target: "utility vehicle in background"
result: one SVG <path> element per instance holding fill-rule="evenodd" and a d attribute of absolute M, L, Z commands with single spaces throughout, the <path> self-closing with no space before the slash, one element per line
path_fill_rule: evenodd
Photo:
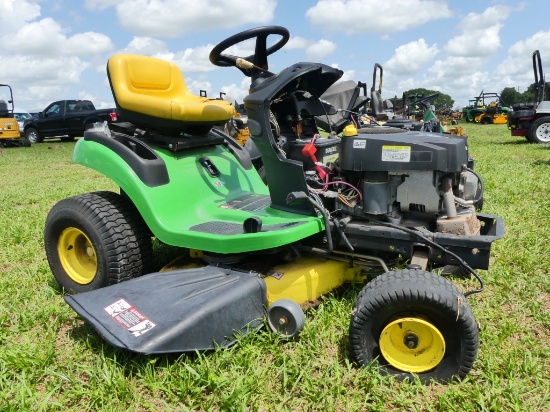
<path fill-rule="evenodd" d="M 507 115 L 510 109 L 510 108 L 502 103 L 499 94 L 492 92 L 484 92 L 482 91 L 479 96 L 472 100 L 470 99 L 471 105 L 463 108 L 463 117 L 466 121 L 484 124 L 505 124 L 507 121 Z"/>
<path fill-rule="evenodd" d="M 94 123 L 111 122 L 117 121 L 118 117 L 116 110 L 114 108 L 106 109 L 96 109 L 93 103 L 88 100 L 76 100 L 62 100 L 51 103 L 35 117 L 24 122 L 24 133 L 27 139 L 33 143 L 40 143 L 46 138 L 58 137 L 63 141 L 71 141 L 78 137 L 83 136 L 85 130 L 93 125 Z"/>
<path fill-rule="evenodd" d="M 549 84 L 545 81 L 541 58 L 539 50 L 534 50 L 532 57 L 532 62 L 535 81 L 535 97 L 534 102 L 528 103 L 519 103 L 512 106 L 512 111 L 508 112 L 507 119 L 507 124 L 512 136 L 525 136 L 528 141 L 532 143 L 550 143 L 550 102 L 548 96 L 548 88 Z"/>
<path fill-rule="evenodd" d="M 17 146 L 30 146 L 30 142 L 20 136 L 21 135 L 18 122 L 14 114 L 14 104 L 12 88 L 6 84 L 0 84 L 0 144 L 2 147 Z"/>

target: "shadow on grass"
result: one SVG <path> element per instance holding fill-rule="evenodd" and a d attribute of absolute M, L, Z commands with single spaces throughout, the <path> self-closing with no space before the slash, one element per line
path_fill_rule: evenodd
<path fill-rule="evenodd" d="M 71 321 L 70 330 L 67 337 L 80 345 L 84 351 L 93 353 L 93 355 L 108 359 L 120 365 L 128 376 L 132 376 L 136 371 L 141 370 L 148 365 L 154 364 L 158 366 L 169 366 L 181 361 L 186 362 L 191 362 L 196 360 L 199 355 L 195 352 L 179 353 L 157 354 L 145 354 L 134 352 L 113 346 L 106 342 L 94 328 L 79 317 Z M 212 351 L 204 351 L 203 353 L 214 352 Z"/>
<path fill-rule="evenodd" d="M 495 145 L 496 144 L 504 146 L 515 146 L 522 145 L 520 146 L 529 145 L 533 144 L 531 143 L 525 139 L 523 140 L 503 141 L 495 141 Z"/>

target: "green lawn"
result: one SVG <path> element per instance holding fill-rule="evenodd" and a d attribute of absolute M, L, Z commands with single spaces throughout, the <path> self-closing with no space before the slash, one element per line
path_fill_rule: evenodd
<path fill-rule="evenodd" d="M 160 410 L 348 411 L 361 410 L 464 411 L 550 411 L 550 146 L 528 144 L 524 138 L 511 137 L 505 125 L 479 125 L 464 123 L 476 169 L 484 179 L 486 188 L 484 212 L 503 216 L 507 235 L 493 245 L 490 271 L 479 271 L 486 283 L 485 292 L 471 296 L 470 303 L 481 326 L 479 356 L 465 381 L 446 385 L 411 383 L 400 383 L 369 368 L 359 368 L 350 363 L 347 342 L 349 316 L 358 289 L 351 288 L 342 294 L 329 296 L 316 308 L 308 310 L 306 327 L 297 341 L 284 342 L 265 330 L 247 337 L 230 349 L 194 355 L 142 356 L 111 348 L 66 305 L 49 269 L 43 248 L 42 232 L 47 212 L 57 201 L 70 195 L 99 190 L 117 190 L 109 180 L 70 161 L 74 143 L 63 143 L 53 140 L 27 148 L 0 148 L 0 411 L 79 410 L 133 411 Z M 475 281 L 458 280 L 459 286 L 473 286 Z M 166 250 L 159 248 L 158 261 Z"/>

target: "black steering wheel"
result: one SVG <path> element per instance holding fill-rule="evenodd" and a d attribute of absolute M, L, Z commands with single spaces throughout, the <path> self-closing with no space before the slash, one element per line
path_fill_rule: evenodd
<path fill-rule="evenodd" d="M 212 64 L 222 67 L 229 67 L 233 66 L 239 68 L 247 77 L 252 77 L 268 70 L 268 61 L 267 57 L 282 48 L 288 42 L 290 35 L 289 31 L 285 28 L 281 26 L 265 26 L 247 30 L 234 35 L 221 42 L 213 48 L 209 55 L 209 59 Z M 223 52 L 234 45 L 256 37 L 255 53 L 251 55 L 243 58 L 236 56 L 225 54 Z M 280 35 L 281 39 L 269 48 L 267 46 L 267 37 L 270 35 Z M 241 59 L 252 63 L 253 67 L 243 67 L 243 64 L 238 65 L 237 59 Z"/>

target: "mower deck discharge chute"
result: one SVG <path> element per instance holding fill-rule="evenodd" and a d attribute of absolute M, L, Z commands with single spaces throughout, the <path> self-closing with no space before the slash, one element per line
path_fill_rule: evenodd
<path fill-rule="evenodd" d="M 473 168 L 465 138 L 419 131 L 382 134 L 346 126 L 336 135 L 321 137 L 315 119 L 337 113 L 333 106 L 319 98 L 342 76 L 341 70 L 319 63 L 297 63 L 276 74 L 270 73 L 267 56 L 282 48 L 290 36 L 284 27 L 266 26 L 239 33 L 215 46 L 209 60 L 220 67 L 235 66 L 251 79 L 249 94 L 244 100 L 251 140 L 261 157 L 252 162 L 248 149 L 218 129 L 233 116 L 233 109 L 226 101 L 190 95 L 181 74 L 173 64 L 144 56 L 115 55 L 108 62 L 108 75 L 122 122 L 90 130 L 77 143 L 72 160 L 109 176 L 120 188 L 120 193 L 94 192 L 62 200 L 49 212 L 45 228 L 45 246 L 52 273 L 68 294 L 66 301 L 112 345 L 142 353 L 184 352 L 228 346 L 264 324 L 287 339 L 298 335 L 306 321 L 301 308 L 347 282 L 363 282 L 374 267 L 386 272 L 365 285 L 352 311 L 349 332 L 351 357 L 362 366 L 376 361 L 382 373 L 442 381 L 465 376 L 472 366 L 478 350 L 478 329 L 466 297 L 483 289 L 483 283 L 474 268 L 488 269 L 491 244 L 504 234 L 500 217 L 478 213 L 483 202 L 483 183 Z M 152 238 L 187 251 L 186 265 L 151 274 Z M 480 281 L 480 287 L 463 293 L 447 279 L 430 271 L 448 265 L 460 267 Z M 229 47 L 256 38 L 255 54 L 244 58 L 224 54 Z M 410 263 L 406 269 L 389 271 L 399 258 Z M 265 171 L 267 186 L 256 171 L 258 160 Z M 278 41 L 268 48 L 268 36 L 277 36 Z"/>
<path fill-rule="evenodd" d="M 231 345 L 239 335 L 244 335 L 263 326 L 264 310 L 267 303 L 265 285 L 258 274 L 242 272 L 211 266 L 202 268 L 170 271 L 151 274 L 102 289 L 102 293 L 94 291 L 64 297 L 70 306 L 91 324 L 109 344 L 133 351 L 145 354 L 179 352 L 211 349 Z"/>

